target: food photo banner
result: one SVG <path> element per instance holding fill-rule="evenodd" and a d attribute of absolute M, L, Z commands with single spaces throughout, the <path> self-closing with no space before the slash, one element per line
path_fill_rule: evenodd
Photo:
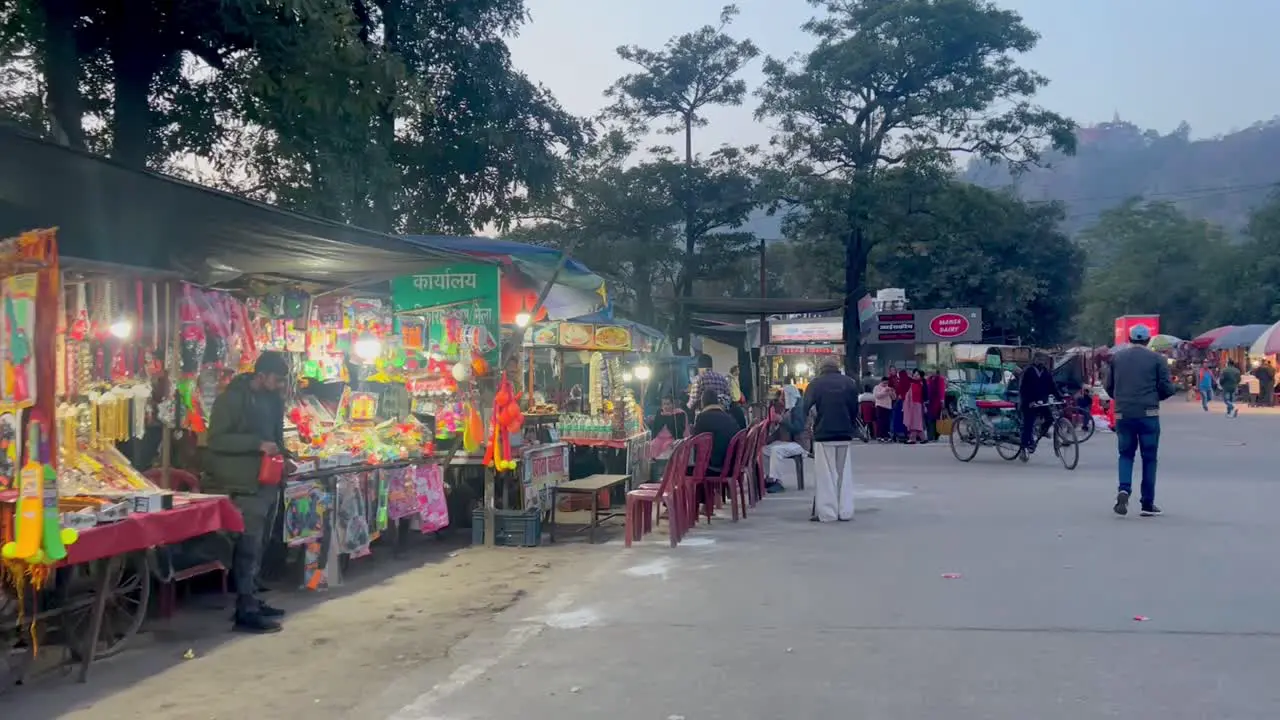
<path fill-rule="evenodd" d="M 630 328 L 616 325 L 561 322 L 539 324 L 535 326 L 532 332 L 526 335 L 525 345 L 529 347 L 550 347 L 607 352 L 628 352 L 633 350 L 633 336 Z"/>

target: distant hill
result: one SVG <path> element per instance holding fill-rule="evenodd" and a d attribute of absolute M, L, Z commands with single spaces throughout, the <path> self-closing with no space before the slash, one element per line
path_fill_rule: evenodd
<path fill-rule="evenodd" d="M 962 178 L 979 185 L 992 188 L 1012 186 L 1026 200 L 1059 200 L 1067 206 L 1067 229 L 1074 233 L 1095 222 L 1099 214 L 1133 196 L 1174 202 L 1189 214 L 1206 218 L 1236 232 L 1244 226 L 1252 209 L 1264 201 L 1280 178 L 1280 117 L 1257 123 L 1246 129 L 1210 139 L 1190 140 L 1191 129 L 1184 123 L 1173 132 L 1164 136 L 1153 130 L 1145 130 L 1119 119 L 1080 129 L 1076 157 L 1048 156 L 1049 168 L 1032 170 L 1014 179 L 1003 166 L 974 161 L 969 164 Z"/>

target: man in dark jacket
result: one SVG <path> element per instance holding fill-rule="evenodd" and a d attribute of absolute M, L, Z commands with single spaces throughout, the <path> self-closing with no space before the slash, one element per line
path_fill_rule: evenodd
<path fill-rule="evenodd" d="M 852 470 L 851 447 L 856 431 L 855 419 L 859 412 L 859 387 L 857 381 L 840 373 L 839 360 L 833 356 L 822 360 L 820 374 L 807 387 L 802 401 L 806 417 L 811 411 L 815 413 L 813 431 L 813 451 L 815 464 L 816 488 L 812 520 L 820 522 L 851 521 L 854 515 L 854 494 Z"/>
<path fill-rule="evenodd" d="M 234 541 L 233 567 L 237 596 L 234 628 L 240 631 L 258 633 L 278 632 L 281 628 L 277 619 L 285 613 L 258 600 L 256 596 L 257 578 L 268 537 L 273 527 L 279 501 L 279 487 L 259 485 L 258 476 L 263 456 L 283 454 L 284 403 L 282 394 L 289 375 L 288 363 L 283 353 L 265 352 L 257 360 L 254 371 L 235 377 L 215 400 L 210 420 L 203 489 L 209 492 L 227 494 L 242 513 L 245 529 Z"/>
<path fill-rule="evenodd" d="M 1037 431 L 1043 423 L 1048 424 L 1052 422 L 1052 415 L 1049 409 L 1040 404 L 1047 401 L 1058 393 L 1050 367 L 1048 355 L 1036 354 L 1032 365 L 1021 374 L 1018 390 L 1018 404 L 1022 416 L 1021 443 L 1024 452 L 1030 453 L 1034 452 L 1037 440 Z"/>
<path fill-rule="evenodd" d="M 1136 325 L 1130 332 L 1130 346 L 1115 352 L 1104 384 L 1114 406 L 1119 461 L 1118 465 L 1119 483 L 1114 512 L 1119 515 L 1127 515 L 1136 452 L 1140 450 L 1142 455 L 1141 516 L 1161 515 L 1161 510 L 1154 503 L 1160 427 L 1158 403 L 1175 395 L 1176 389 L 1171 379 L 1166 359 L 1145 347 L 1150 340 L 1150 331 L 1145 325 Z"/>

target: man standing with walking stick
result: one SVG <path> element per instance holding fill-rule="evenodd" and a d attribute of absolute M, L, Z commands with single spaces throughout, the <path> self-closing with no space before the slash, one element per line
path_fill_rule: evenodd
<path fill-rule="evenodd" d="M 1171 379 L 1166 360 L 1146 347 L 1152 335 L 1146 325 L 1135 325 L 1130 332 L 1130 346 L 1116 352 L 1104 386 L 1115 409 L 1115 426 L 1119 455 L 1118 466 L 1119 486 L 1114 508 L 1116 515 L 1127 515 L 1136 453 L 1140 450 L 1142 457 L 1141 504 L 1141 516 L 1159 516 L 1162 510 L 1154 503 L 1160 429 L 1159 403 L 1175 394 L 1176 389 Z"/>

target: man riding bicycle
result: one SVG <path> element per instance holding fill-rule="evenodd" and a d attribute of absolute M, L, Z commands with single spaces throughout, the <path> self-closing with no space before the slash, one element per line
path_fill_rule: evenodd
<path fill-rule="evenodd" d="M 1046 354 L 1038 353 L 1035 357 L 1032 365 L 1023 372 L 1018 387 L 1018 405 L 1022 417 L 1021 432 L 1021 447 L 1029 454 L 1035 451 L 1039 427 L 1050 427 L 1053 420 L 1050 408 L 1045 405 L 1058 391 L 1049 365 L 1050 359 Z"/>

